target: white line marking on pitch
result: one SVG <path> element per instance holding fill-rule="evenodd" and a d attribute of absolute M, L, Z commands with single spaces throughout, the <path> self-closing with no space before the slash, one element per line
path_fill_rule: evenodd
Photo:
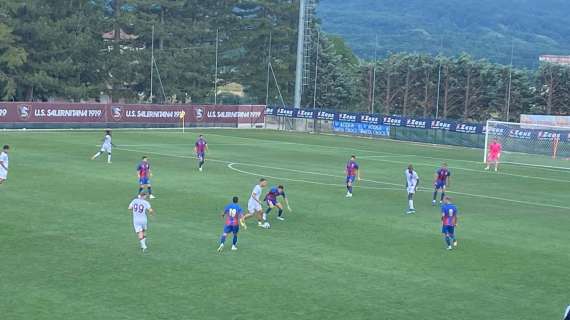
<path fill-rule="evenodd" d="M 521 204 L 541 207 L 545 207 L 561 209 L 570 210 L 570 207 L 561 206 L 541 203 L 539 202 L 533 202 L 511 199 L 499 197 L 475 194 L 453 191 L 449 191 L 446 193 L 487 199 L 491 199 L 501 201 Z M 286 168 L 273 167 L 254 164 L 242 163 L 236 163 L 228 161 L 215 159 L 209 159 L 208 161 L 226 164 L 240 165 L 256 167 L 277 170 L 296 172 L 317 175 L 333 177 L 338 178 L 342 178 L 342 176 L 323 173 L 304 171 Z M 137 150 L 121 148 L 116 148 L 123 151 L 132 152 L 152 154 L 169 157 L 173 157 L 187 159 L 197 159 L 193 156 L 188 156 L 154 152 L 149 152 Z M 401 186 L 401 184 L 390 183 L 365 179 L 361 181 L 392 186 Z M 426 192 L 433 192 L 429 190 L 420 190 Z"/>
<path fill-rule="evenodd" d="M 339 184 L 325 183 L 314 181 L 298 179 L 295 179 L 279 177 L 274 176 L 264 175 L 235 168 L 236 165 L 244 165 L 240 163 L 230 163 L 226 166 L 230 169 L 235 171 L 239 173 L 256 176 L 264 176 L 262 177 L 287 181 L 298 182 L 303 183 L 337 187 L 341 188 L 346 186 L 343 184 Z M 360 186 L 356 185 L 353 187 L 362 189 L 381 190 L 386 190 L 401 191 L 401 189 L 399 188 L 385 187 L 387 188 L 374 187 Z M 312 174 L 309 172 L 303 172 L 306 173 Z"/>

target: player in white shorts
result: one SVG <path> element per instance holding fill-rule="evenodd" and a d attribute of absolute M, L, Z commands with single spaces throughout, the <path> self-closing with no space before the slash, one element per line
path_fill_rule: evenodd
<path fill-rule="evenodd" d="M 418 175 L 411 164 L 410 164 L 405 171 L 406 182 L 406 186 L 408 197 L 408 201 L 409 207 L 407 213 L 410 214 L 415 213 L 416 211 L 414 204 L 413 198 L 418 188 L 419 183 L 420 179 Z"/>
<path fill-rule="evenodd" d="M 94 160 L 99 157 L 102 153 L 107 153 L 107 163 L 111 164 L 111 156 L 112 148 L 114 145 L 112 142 L 111 130 L 106 130 L 102 145 L 100 151 L 95 154 L 92 158 L 92 160 Z"/>
<path fill-rule="evenodd" d="M 8 151 L 9 153 L 10 146 L 8 145 L 4 145 L 3 148 L 2 152 L 0 154 L 0 184 L 7 180 L 9 162 Z"/>
<path fill-rule="evenodd" d="M 267 185 L 267 179 L 261 178 L 258 183 L 254 188 L 250 196 L 248 203 L 248 214 L 245 215 L 245 219 L 249 219 L 253 216 L 257 216 L 258 224 L 260 227 L 266 227 L 267 222 L 263 218 L 263 210 L 261 202 L 261 197 L 263 190 Z"/>
<path fill-rule="evenodd" d="M 147 212 L 151 215 L 155 213 L 150 204 L 147 200 L 147 194 L 143 192 L 129 204 L 128 210 L 132 212 L 133 218 L 133 225 L 134 229 L 137 234 L 140 244 L 142 251 L 145 252 L 147 248 L 146 243 L 146 237 L 145 233 L 147 229 L 148 220 L 147 216 Z"/>

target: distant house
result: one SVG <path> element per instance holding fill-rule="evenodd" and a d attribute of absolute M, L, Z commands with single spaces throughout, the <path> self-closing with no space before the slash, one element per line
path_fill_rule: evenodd
<path fill-rule="evenodd" d="M 563 65 L 569 65 L 570 67 L 570 56 L 552 55 L 542 55 L 538 58 L 540 62 L 544 62 Z"/>

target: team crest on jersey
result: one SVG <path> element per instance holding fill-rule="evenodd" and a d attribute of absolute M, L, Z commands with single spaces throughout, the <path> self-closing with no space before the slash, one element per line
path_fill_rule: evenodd
<path fill-rule="evenodd" d="M 22 106 L 18 106 L 18 113 L 20 118 L 24 120 L 28 119 L 30 115 L 31 107 L 27 105 L 20 105 Z"/>
<path fill-rule="evenodd" d="M 196 109 L 195 110 L 195 115 L 197 120 L 199 121 L 203 120 L 204 116 L 204 109 L 202 108 L 198 108 Z"/>
<path fill-rule="evenodd" d="M 122 117 L 122 108 L 118 106 L 112 106 L 111 110 L 113 119 L 118 120 L 120 120 Z"/>

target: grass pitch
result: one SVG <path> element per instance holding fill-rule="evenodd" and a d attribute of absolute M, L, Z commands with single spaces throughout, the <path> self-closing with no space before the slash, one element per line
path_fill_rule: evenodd
<path fill-rule="evenodd" d="M 1 218 L 0 223 L 0 319 L 415 319 L 558 319 L 568 300 L 570 253 L 570 206 L 568 199 L 570 172 L 508 165 L 498 174 L 482 171 L 481 150 L 429 146 L 391 141 L 251 130 L 208 130 L 185 133 L 170 131 L 114 131 L 113 165 L 106 165 L 103 155 L 97 162 L 88 160 L 98 149 L 103 132 L 1 132 L 0 143 L 12 145 L 9 181 L 0 187 Z M 259 177 L 268 177 L 271 185 L 284 184 L 294 212 L 286 214 L 287 222 L 276 221 L 273 213 L 271 230 L 260 230 L 251 219 L 248 230 L 240 232 L 239 252 L 215 252 L 223 222 L 218 215 L 234 194 L 239 196 L 245 209 L 250 191 Z M 149 156 L 154 174 L 152 182 L 157 199 L 151 201 L 158 215 L 149 222 L 149 254 L 140 254 L 127 206 L 138 190 L 135 167 L 143 154 Z M 443 160 L 448 161 L 452 172 L 451 193 L 460 211 L 458 231 L 459 249 L 448 253 L 443 247 L 438 210 L 431 206 L 433 173 Z M 422 180 L 416 200 L 417 215 L 404 215 L 407 204 L 402 173 L 409 163 L 414 164 Z M 345 200 L 344 167 L 350 154 L 357 154 L 364 180 L 355 189 L 354 198 Z M 193 142 L 199 133 L 203 133 L 211 146 L 204 172 L 197 172 L 192 155 Z"/>

